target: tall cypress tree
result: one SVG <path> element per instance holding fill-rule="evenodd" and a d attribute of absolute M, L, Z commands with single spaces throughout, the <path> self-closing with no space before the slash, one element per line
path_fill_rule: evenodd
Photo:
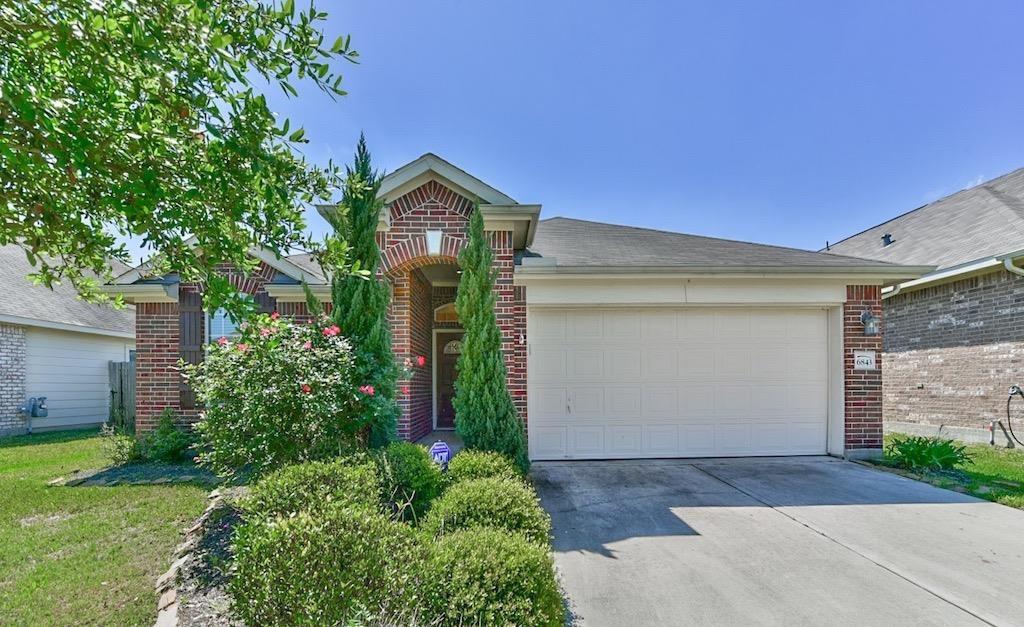
<path fill-rule="evenodd" d="M 462 350 L 457 362 L 457 374 L 453 404 L 456 415 L 456 430 L 468 448 L 496 451 L 508 455 L 525 471 L 529 466 L 523 425 L 518 416 L 506 383 L 506 370 L 502 350 L 502 339 L 495 312 L 496 299 L 493 289 L 497 273 L 493 266 L 494 254 L 485 238 L 482 215 L 477 207 L 470 219 L 467 245 L 459 255 L 461 275 L 457 293 L 456 310 L 463 327 Z"/>
<path fill-rule="evenodd" d="M 363 410 L 372 417 L 367 441 L 370 446 L 380 446 L 396 439 L 396 423 L 399 411 L 395 398 L 398 371 L 392 351 L 391 338 L 387 317 L 389 294 L 387 286 L 376 276 L 381 254 L 376 240 L 376 228 L 383 203 L 377 198 L 382 176 L 371 167 L 371 157 L 366 145 L 365 137 L 360 135 L 353 164 L 347 167 L 347 178 L 338 213 L 328 218 L 341 240 L 347 240 L 349 260 L 369 276 L 361 276 L 337 272 L 332 275 L 332 320 L 352 342 L 356 352 L 355 365 L 359 383 L 374 387 L 373 394 L 362 396 Z"/>

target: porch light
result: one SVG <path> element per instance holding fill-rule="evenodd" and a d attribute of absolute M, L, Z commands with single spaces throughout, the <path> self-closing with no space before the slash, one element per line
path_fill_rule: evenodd
<path fill-rule="evenodd" d="M 433 256 L 436 255 L 440 255 L 441 249 L 442 231 L 436 230 L 428 230 L 426 233 L 426 238 L 428 254 Z"/>
<path fill-rule="evenodd" d="M 880 320 L 868 310 L 864 310 L 862 313 L 860 318 L 861 322 L 864 326 L 864 336 L 875 336 L 879 334 L 880 330 Z"/>

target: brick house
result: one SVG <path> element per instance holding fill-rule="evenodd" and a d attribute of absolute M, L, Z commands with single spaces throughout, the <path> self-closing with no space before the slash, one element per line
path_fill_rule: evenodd
<path fill-rule="evenodd" d="M 1024 271 L 1019 266 L 1024 256 L 1024 168 L 915 209 L 830 246 L 832 252 L 899 263 L 937 266 L 933 272 L 882 290 L 885 319 L 883 410 L 887 430 L 933 435 L 941 430 L 945 435 L 969 441 L 988 441 L 990 422 L 1005 419 L 1007 388 L 1024 380 Z M 1005 441 L 1005 434 L 997 427 L 997 441 Z"/>
<path fill-rule="evenodd" d="M 379 192 L 385 204 L 378 226 L 383 278 L 393 288 L 390 314 L 395 358 L 421 354 L 428 359 L 400 395 L 399 436 L 412 441 L 455 425 L 450 401 L 461 332 L 453 306 L 458 280 L 457 257 L 474 203 L 478 202 L 495 255 L 497 304 L 510 392 L 526 425 L 532 459 L 562 459 L 802 454 L 873 455 L 881 448 L 881 370 L 869 357 L 881 348 L 881 335 L 866 335 L 862 314 L 881 318 L 881 288 L 919 276 L 925 269 L 836 255 L 561 218 L 540 220 L 541 206 L 521 203 L 433 154 L 427 154 L 387 175 Z M 165 407 L 193 419 L 199 410 L 175 368 L 178 359 L 201 359 L 204 344 L 232 329 L 221 312 L 203 312 L 196 286 L 179 284 L 175 276 L 151 277 L 141 268 L 124 274 L 109 288 L 137 304 L 137 424 L 145 430 Z M 261 261 L 258 273 L 229 277 L 265 309 L 300 318 L 307 316 L 301 280 L 325 301 L 329 299 L 328 280 L 306 256 L 278 257 L 264 249 L 251 251 Z"/>

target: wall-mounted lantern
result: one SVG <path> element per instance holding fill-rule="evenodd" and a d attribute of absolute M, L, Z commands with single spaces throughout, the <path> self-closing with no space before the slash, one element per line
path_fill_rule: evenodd
<path fill-rule="evenodd" d="M 436 230 L 427 230 L 425 236 L 426 236 L 427 248 L 428 254 L 433 256 L 440 255 L 441 249 L 442 231 Z"/>
<path fill-rule="evenodd" d="M 880 332 L 880 319 L 868 310 L 862 312 L 860 319 L 864 327 L 864 336 L 877 336 Z"/>

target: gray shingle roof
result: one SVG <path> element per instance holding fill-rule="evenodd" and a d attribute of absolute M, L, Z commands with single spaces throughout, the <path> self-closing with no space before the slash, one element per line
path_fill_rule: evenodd
<path fill-rule="evenodd" d="M 1024 167 L 1010 173 L 928 204 L 831 245 L 832 252 L 876 259 L 898 263 L 934 265 L 941 269 L 1024 249 Z M 891 233 L 893 242 L 883 247 L 882 236 Z"/>
<path fill-rule="evenodd" d="M 78 299 L 76 290 L 67 282 L 54 286 L 53 290 L 33 284 L 26 276 L 35 270 L 29 263 L 23 251 L 15 245 L 0 246 L 0 315 L 5 315 L 70 325 L 94 328 L 135 335 L 135 307 L 127 306 L 120 311 L 108 306 L 91 304 Z M 125 269 L 118 261 L 114 272 Z"/>
<path fill-rule="evenodd" d="M 760 267 L 770 268 L 829 267 L 840 269 L 874 268 L 891 265 L 854 257 L 760 244 L 559 217 L 540 220 L 533 244 L 527 255 L 554 258 L 558 266 L 580 267 L 595 266 L 630 267 L 705 267 L 736 268 Z"/>

